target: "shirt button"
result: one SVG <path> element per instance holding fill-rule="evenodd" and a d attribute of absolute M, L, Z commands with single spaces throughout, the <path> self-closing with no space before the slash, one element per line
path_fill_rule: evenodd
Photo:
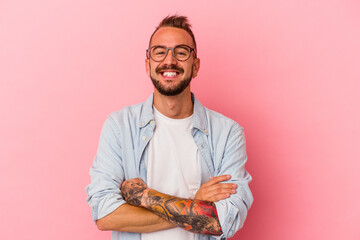
<path fill-rule="evenodd" d="M 141 126 L 144 126 L 146 124 L 143 122 L 142 121 Z"/>
<path fill-rule="evenodd" d="M 142 140 L 146 140 L 146 136 L 144 136 L 143 135 Z"/>
<path fill-rule="evenodd" d="M 203 132 L 208 133 L 208 130 L 206 129 L 203 130 L 205 131 Z"/>
<path fill-rule="evenodd" d="M 150 122 L 151 126 L 154 122 L 152 119 Z"/>

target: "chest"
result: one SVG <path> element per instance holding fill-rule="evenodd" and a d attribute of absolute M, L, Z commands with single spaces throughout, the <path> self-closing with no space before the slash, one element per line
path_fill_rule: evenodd
<path fill-rule="evenodd" d="M 184 198 L 193 198 L 197 190 L 200 186 L 201 180 L 201 156 L 191 134 L 191 126 L 175 125 L 163 125 L 159 124 L 155 131 L 153 136 L 149 143 L 148 149 L 146 170 L 147 174 L 147 183 L 149 187 L 158 191 L 171 195 L 175 195 Z"/>
<path fill-rule="evenodd" d="M 124 169 L 125 179 L 128 179 L 140 177 L 147 182 L 147 172 L 151 141 L 153 140 L 155 133 L 155 128 L 150 125 L 138 132 L 132 133 L 130 137 L 123 135 L 120 141 L 122 144 L 120 155 L 122 156 L 122 166 Z M 213 153 L 211 145 L 208 141 L 208 137 L 197 130 L 189 136 L 187 141 L 191 143 L 191 148 L 196 147 L 198 159 L 198 165 L 200 169 L 201 184 L 207 182 L 210 178 L 216 174 L 214 162 L 216 157 Z M 176 144 L 178 146 L 177 151 L 181 151 L 182 153 L 189 154 L 187 145 Z M 170 144 L 168 141 L 169 139 L 165 138 L 166 142 L 162 144 L 158 144 L 164 149 L 166 149 Z M 180 163 L 190 169 L 191 165 L 186 165 L 186 161 Z M 168 165 L 175 166 L 174 163 L 169 162 Z M 175 138 L 174 142 L 179 143 Z M 175 143 L 170 145 L 175 146 Z"/>

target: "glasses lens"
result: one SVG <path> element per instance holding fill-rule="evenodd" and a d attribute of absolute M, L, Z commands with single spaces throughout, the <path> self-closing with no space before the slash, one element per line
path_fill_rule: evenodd
<path fill-rule="evenodd" d="M 150 54 L 151 58 L 156 61 L 161 61 L 165 58 L 166 52 L 166 48 L 159 46 L 155 46 L 157 47 L 152 48 Z"/>
<path fill-rule="evenodd" d="M 190 56 L 190 52 L 191 52 L 190 48 L 186 46 L 177 46 L 176 48 L 175 46 L 174 52 L 176 59 L 180 60 L 181 61 L 187 60 Z"/>
<path fill-rule="evenodd" d="M 177 46 L 173 49 L 173 53 L 176 59 L 180 61 L 184 61 L 188 59 L 189 59 L 191 52 L 191 48 L 187 46 L 183 45 L 179 45 L 181 46 Z M 152 47 L 150 51 L 150 57 L 155 61 L 163 61 L 165 58 L 167 53 L 167 49 L 165 47 L 161 46 L 154 46 L 156 47 Z"/>

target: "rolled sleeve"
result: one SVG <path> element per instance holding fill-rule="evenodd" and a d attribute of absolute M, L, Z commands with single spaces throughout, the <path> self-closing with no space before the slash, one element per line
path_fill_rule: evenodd
<path fill-rule="evenodd" d="M 220 223 L 223 233 L 218 239 L 223 239 L 231 237 L 242 227 L 246 219 L 247 213 L 253 202 L 253 197 L 248 184 L 252 179 L 249 173 L 245 169 L 245 164 L 247 160 L 245 138 L 243 129 L 237 125 L 229 134 L 225 149 L 223 156 L 222 162 L 218 170 L 217 175 L 231 174 L 231 179 L 227 182 L 233 183 L 237 185 L 236 193 L 231 195 L 229 198 L 216 202 L 215 203 L 217 210 Z"/>
<path fill-rule="evenodd" d="M 119 132 L 116 125 L 110 115 L 105 122 L 101 132 L 97 154 L 90 170 L 91 183 L 86 187 L 87 201 L 91 208 L 92 213 L 92 217 L 95 222 L 99 219 L 104 217 L 112 212 L 125 203 L 120 191 L 120 187 L 124 177 L 124 172 L 122 164 L 121 151 L 121 145 L 119 141 Z"/>

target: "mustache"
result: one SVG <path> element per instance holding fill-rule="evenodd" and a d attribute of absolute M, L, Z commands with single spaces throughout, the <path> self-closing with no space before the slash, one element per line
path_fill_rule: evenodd
<path fill-rule="evenodd" d="M 175 70 L 181 73 L 184 73 L 184 70 L 176 65 L 174 64 L 170 64 L 172 65 L 164 65 L 160 67 L 158 67 L 155 69 L 156 73 L 159 73 L 164 70 Z"/>

